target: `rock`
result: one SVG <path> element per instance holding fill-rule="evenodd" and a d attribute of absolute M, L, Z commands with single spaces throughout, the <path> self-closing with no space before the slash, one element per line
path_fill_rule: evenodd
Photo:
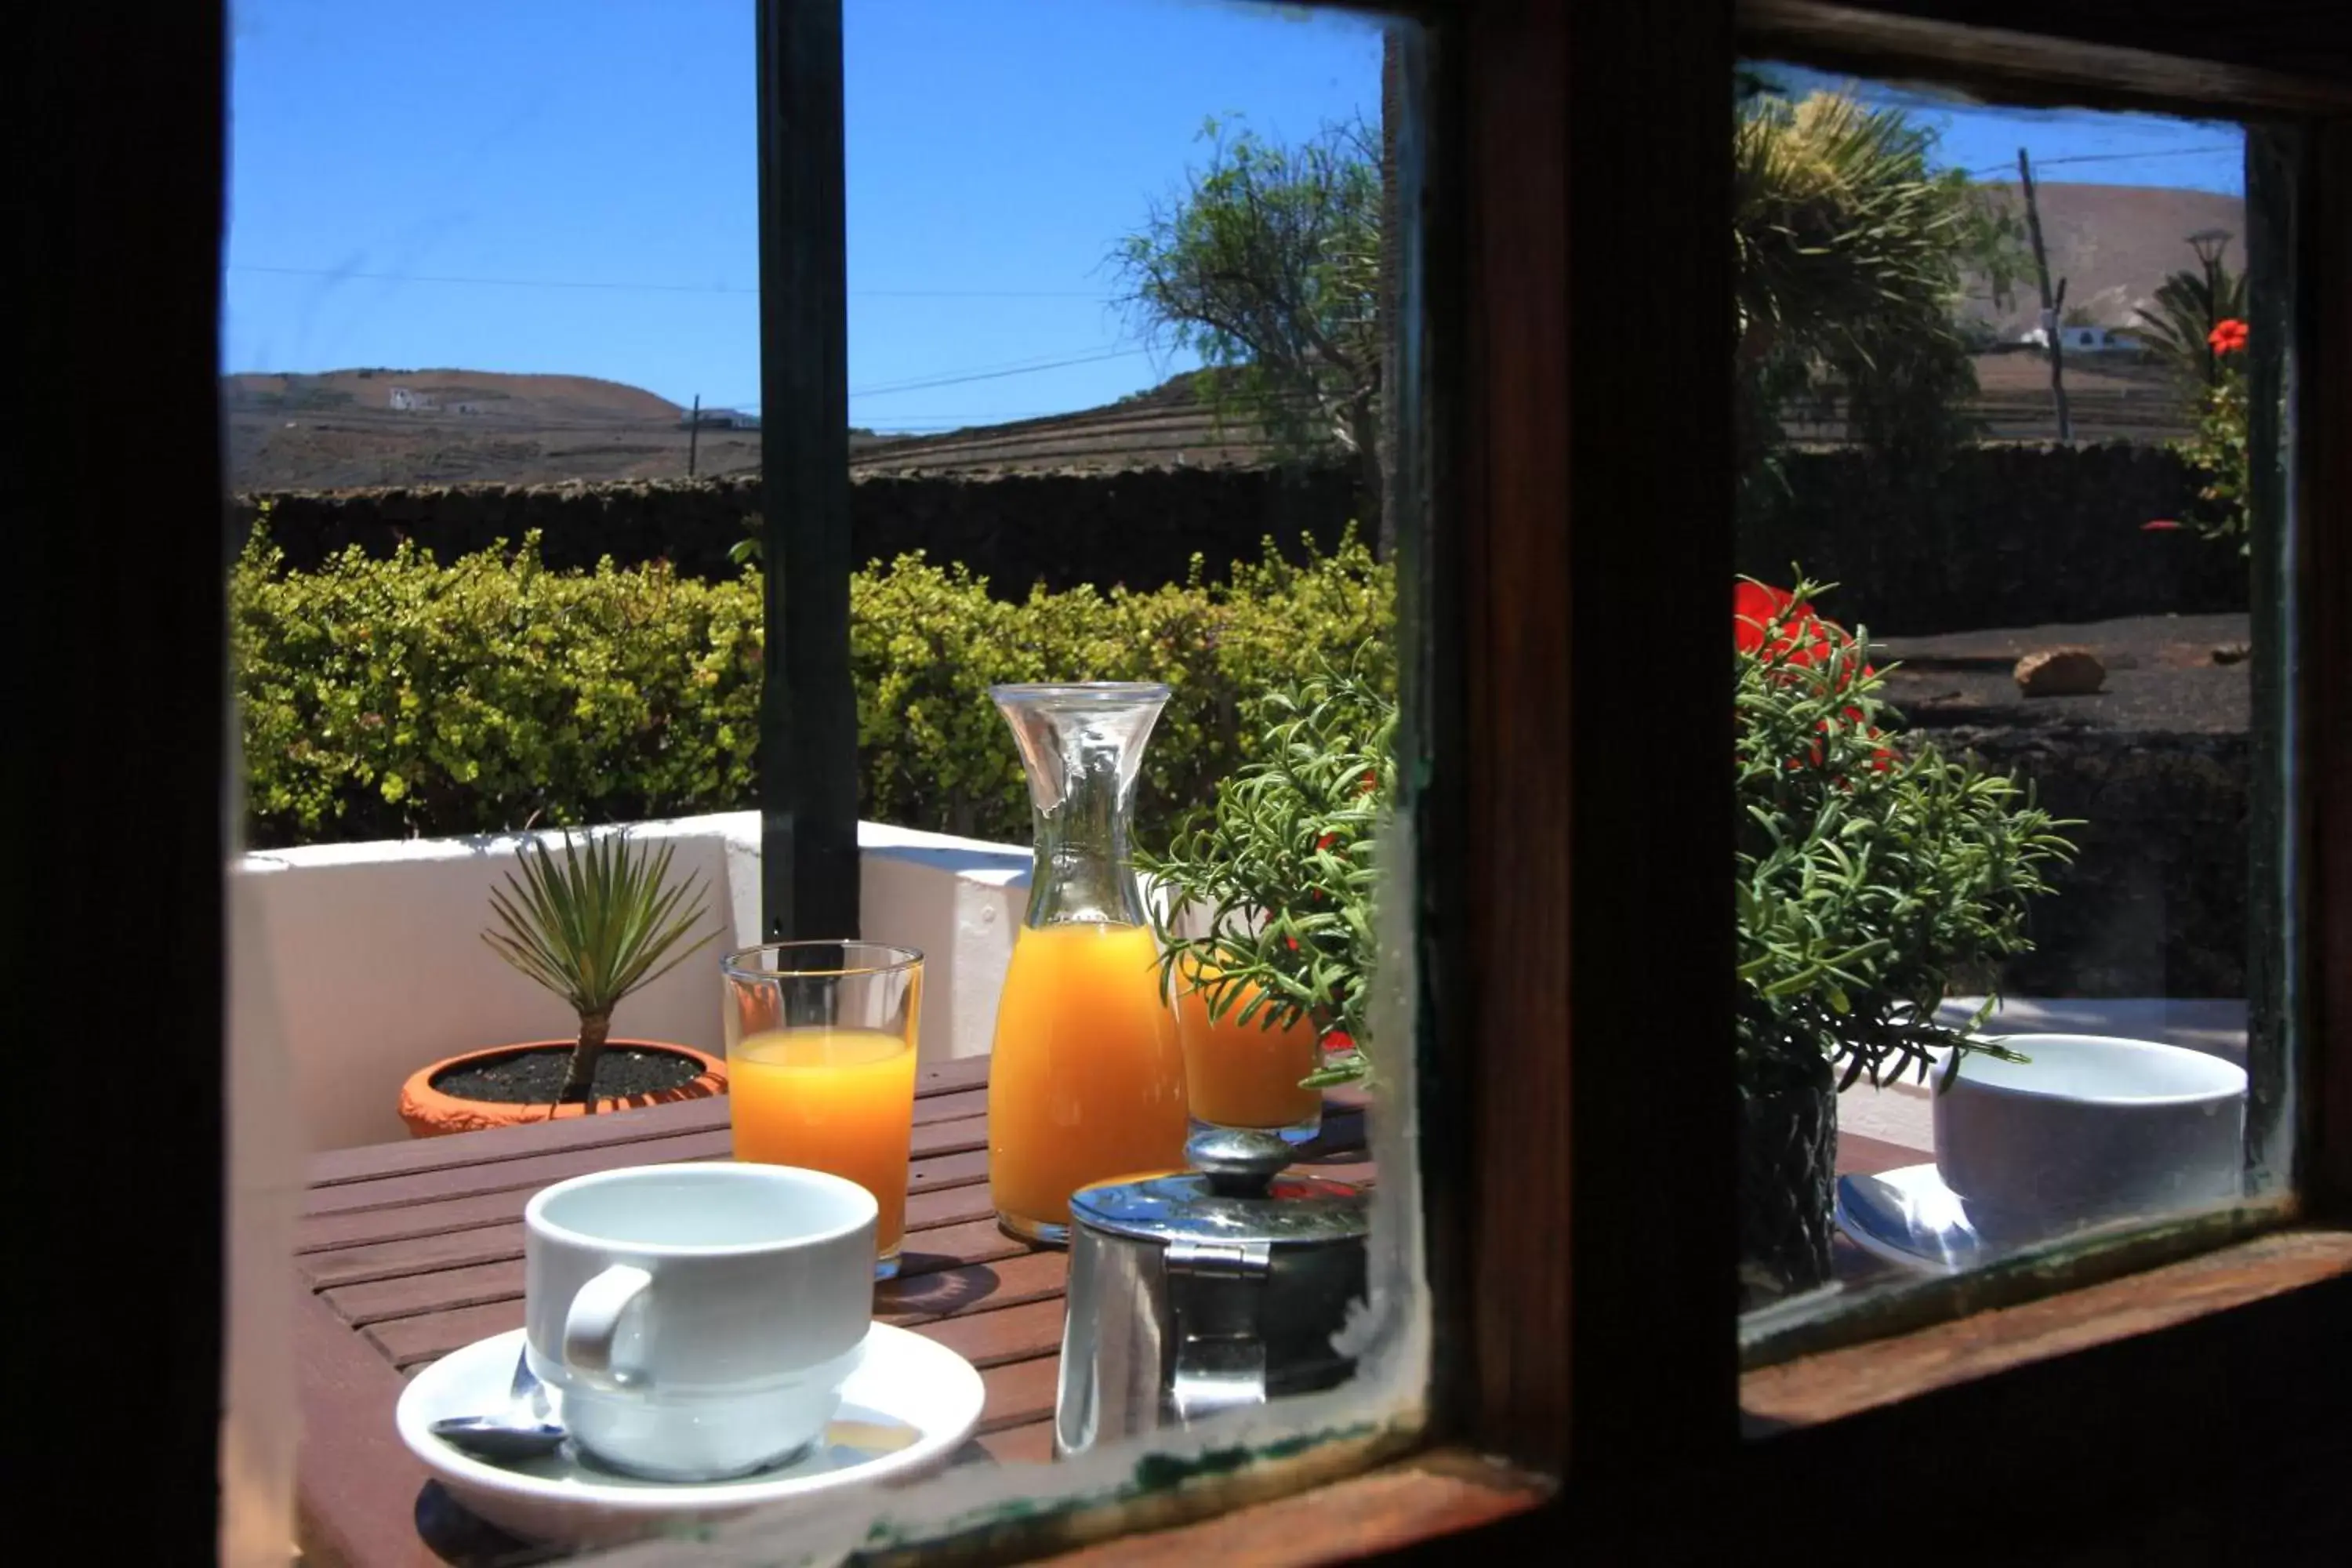
<path fill-rule="evenodd" d="M 2018 660 L 2012 675 L 2023 696 L 2030 698 L 2095 694 L 2102 689 L 2106 668 L 2090 649 L 2077 646 L 2065 646 L 2033 651 Z"/>

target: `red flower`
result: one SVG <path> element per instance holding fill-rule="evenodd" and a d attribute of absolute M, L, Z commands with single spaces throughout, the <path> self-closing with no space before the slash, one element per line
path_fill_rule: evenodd
<path fill-rule="evenodd" d="M 1740 651 L 1764 653 L 1767 626 L 1778 619 L 1785 633 L 1770 651 L 1790 665 L 1811 666 L 1818 659 L 1828 659 L 1852 641 L 1843 628 L 1818 617 L 1809 602 L 1795 601 L 1788 590 L 1743 579 L 1735 585 L 1735 646 Z M 1884 772 L 1893 763 L 1893 752 L 1881 747 L 1874 752 L 1873 770 Z M 1859 726 L 1865 717 L 1858 709 L 1843 710 L 1845 720 Z M 1810 749 L 1811 765 L 1820 766 L 1824 760 L 1822 748 L 1816 742 Z M 1864 663 L 1860 670 L 1863 677 L 1874 676 L 1875 668 Z M 1830 721 L 1824 721 L 1819 727 L 1826 732 Z M 1854 679 L 1849 666 L 1846 683 Z M 1879 732 L 1872 729 L 1870 738 L 1877 738 Z M 1790 767 L 1801 765 L 1791 760 Z"/>
<path fill-rule="evenodd" d="M 1792 664 L 1806 665 L 1829 658 L 1846 639 L 1843 629 L 1819 618 L 1809 602 L 1799 602 L 1786 590 L 1742 579 L 1735 586 L 1735 645 L 1740 651 L 1765 652 L 1766 626 L 1777 618 L 1783 625 L 1783 637 L 1769 651 Z"/>
<path fill-rule="evenodd" d="M 1819 618 L 1809 602 L 1797 602 L 1787 590 L 1743 579 L 1735 585 L 1735 646 L 1739 651 L 1764 653 L 1767 625 L 1778 618 L 1784 627 L 1783 637 L 1769 651 L 1790 664 L 1806 666 L 1827 659 L 1852 640 L 1841 626 Z M 1866 677 L 1875 671 L 1865 664 L 1861 672 Z"/>
<path fill-rule="evenodd" d="M 1320 1044 L 1322 1049 L 1328 1052 L 1343 1052 L 1353 1051 L 1356 1047 L 1351 1036 L 1343 1030 L 1334 1029 L 1323 1036 Z"/>
<path fill-rule="evenodd" d="M 2222 320 L 2216 324 L 2209 334 L 2208 342 L 2212 352 L 2217 354 L 2225 354 L 2243 350 L 2247 343 L 2249 331 L 2246 321 L 2231 318 Z"/>

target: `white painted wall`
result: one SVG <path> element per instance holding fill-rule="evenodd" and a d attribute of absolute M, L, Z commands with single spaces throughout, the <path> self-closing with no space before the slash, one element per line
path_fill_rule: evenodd
<path fill-rule="evenodd" d="M 326 1150 L 405 1137 L 394 1108 L 400 1083 L 421 1065 L 461 1051 L 520 1040 L 570 1036 L 576 1026 L 568 1010 L 481 943 L 489 891 L 512 867 L 520 837 L 326 845 L 245 856 L 232 904 L 231 943 L 262 943 L 276 1018 L 257 1021 L 242 1001 L 236 1027 L 274 1028 L 293 1070 L 292 1110 L 308 1147 Z M 864 823 L 859 829 L 864 936 L 927 954 L 919 1050 L 925 1061 L 983 1055 L 991 1048 L 997 1001 L 1028 889 L 1028 849 Z M 2010 999 L 1988 1027 L 2005 1032 L 2081 1032 L 2158 1039 L 2244 1061 L 2244 1004 L 2233 1001 Z M 730 948 L 757 941 L 760 862 L 758 814 L 741 812 L 635 825 L 637 837 L 677 844 L 674 875 L 701 874 Z M 614 1020 L 615 1033 L 723 1049 L 722 1002 L 714 946 L 625 1001 Z M 1916 1084 L 1875 1089 L 1863 1083 L 1841 1097 L 1840 1125 L 1856 1132 L 1925 1151 L 1930 1148 L 1928 1090 Z M 1977 1003 L 1962 997 L 1945 1005 L 1947 1021 L 1963 1023 Z"/>
<path fill-rule="evenodd" d="M 515 971 L 481 942 L 490 891 L 512 868 L 522 836 L 331 845 L 248 854 L 240 868 L 245 896 L 233 905 L 232 943 L 265 943 L 275 984 L 278 1028 L 294 1070 L 294 1109 L 309 1147 L 328 1150 L 406 1136 L 394 1109 L 401 1082 L 418 1067 L 457 1052 L 515 1041 L 571 1036 L 577 1023 L 560 1002 Z M 927 957 L 919 1049 L 925 1061 L 985 1053 L 991 1046 L 996 1002 L 1026 895 L 1029 850 L 871 824 L 859 825 L 864 937 L 921 950 Z M 723 1049 L 719 953 L 758 941 L 759 827 L 757 813 L 742 812 L 635 825 L 638 839 L 676 844 L 673 876 L 701 875 L 723 938 L 624 1002 L 613 1021 L 616 1036 L 667 1039 L 713 1051 Z"/>

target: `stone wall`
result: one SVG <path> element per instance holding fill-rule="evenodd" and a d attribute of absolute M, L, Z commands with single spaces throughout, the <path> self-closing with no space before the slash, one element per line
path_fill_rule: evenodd
<path fill-rule="evenodd" d="M 1355 514 L 1353 479 L 1343 470 L 1177 469 L 1083 476 L 1039 475 L 974 480 L 933 477 L 862 476 L 851 484 L 853 545 L 860 563 L 921 550 L 934 562 L 960 561 L 988 578 L 1000 595 L 1023 598 L 1034 582 L 1058 589 L 1084 584 L 1148 588 L 1184 581 L 1196 552 L 1213 578 L 1236 559 L 1256 560 L 1268 535 L 1292 552 L 1304 536 L 1332 547 Z M 761 508 L 758 478 L 659 480 L 571 485 L 425 488 L 274 494 L 271 535 L 295 568 L 309 568 L 351 543 L 380 555 L 410 538 L 444 560 L 540 529 L 543 559 L 555 567 L 590 567 L 607 553 L 623 565 L 666 557 L 683 573 L 705 578 L 734 575 L 727 555 Z M 238 496 L 240 534 L 248 528 L 263 496 Z"/>
<path fill-rule="evenodd" d="M 1737 568 L 1769 582 L 1785 581 L 1794 562 L 1811 578 L 1840 584 L 1822 613 L 1880 634 L 1905 636 L 2153 615 L 2236 611 L 2247 608 L 2245 563 L 2233 548 L 2211 544 L 2188 529 L 2148 532 L 2147 521 L 2179 518 L 2194 502 L 2197 480 L 2188 465 L 2168 449 L 2118 444 L 2079 447 L 1987 447 L 1969 449 L 1930 479 L 1903 474 L 1853 450 L 1783 454 L 1784 489 L 1762 481 L 1739 533 Z"/>
<path fill-rule="evenodd" d="M 2246 734 L 1951 728 L 1935 732 L 1938 745 L 1973 752 L 1992 766 L 2032 781 L 2039 802 L 2058 816 L 2083 819 L 2084 826 L 2064 830 L 2079 847 L 2075 863 L 2053 873 L 2054 895 L 2035 901 L 2030 921 L 2037 951 L 2010 961 L 2001 976 L 2002 989 L 2020 995 L 2243 997 L 2249 897 L 2248 818 L 2249 747 Z"/>
<path fill-rule="evenodd" d="M 2246 607 L 2242 559 L 2185 531 L 2146 532 L 2147 520 L 2178 517 L 2194 500 L 2194 477 L 2170 451 L 2117 445 L 2071 449 L 2014 447 L 1969 449 L 1930 482 L 1902 482 L 1856 451 L 1792 452 L 1782 457 L 1785 491 L 1765 484 L 1739 538 L 1738 569 L 1769 581 L 1784 580 L 1791 563 L 1841 585 L 1824 611 L 1887 636 Z M 1329 546 L 1357 512 L 1352 479 L 1345 470 L 1177 469 L 987 479 L 869 475 L 852 483 L 853 542 L 861 562 L 915 551 L 971 566 L 1006 597 L 1024 596 L 1032 584 L 1152 586 L 1182 580 L 1196 551 L 1214 575 L 1236 557 L 1255 559 L 1267 534 L 1292 549 L 1304 535 Z M 551 564 L 584 567 L 606 553 L 624 564 L 664 557 L 694 576 L 730 575 L 727 554 L 761 503 L 757 478 L 524 487 L 488 486 L 278 494 L 273 535 L 298 568 L 351 542 L 382 553 L 407 536 L 446 558 L 539 528 Z M 1665 529 L 1672 519 L 1627 518 L 1619 526 Z M 247 521 L 257 497 L 237 498 Z"/>

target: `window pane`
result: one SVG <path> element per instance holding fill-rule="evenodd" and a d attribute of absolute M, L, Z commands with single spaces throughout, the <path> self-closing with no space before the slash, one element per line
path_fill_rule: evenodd
<path fill-rule="evenodd" d="M 2248 1028 L 2278 970 L 2277 895 L 2249 868 L 2280 788 L 2260 767 L 2264 610 L 2250 595 L 2249 551 L 2275 547 L 2277 372 L 2286 336 L 2272 212 L 2249 208 L 2247 137 L 2238 125 L 2063 110 L 2021 110 L 1761 63 L 1738 83 L 1739 566 L 1735 605 L 1738 720 L 1742 1300 L 1750 1343 L 1853 1299 L 2189 1215 L 2221 1215 L 2277 1189 L 2280 1150 L 2248 1151 L 2249 1086 L 2283 1082 L 2282 1038 Z"/>
<path fill-rule="evenodd" d="M 849 0 L 844 21 L 850 606 L 863 944 L 764 950 L 762 778 L 792 762 L 766 742 L 773 461 L 805 409 L 762 405 L 762 249 L 832 264 L 806 235 L 762 233 L 760 8 L 709 1 L 359 12 L 240 5 L 221 395 L 243 553 L 231 568 L 245 850 L 231 873 L 239 1193 L 303 1194 L 300 1217 L 240 1227 L 242 1389 L 294 1338 L 320 1352 L 279 1377 L 306 1401 L 299 1488 L 321 1555 L 415 1529 L 451 1561 L 491 1560 L 537 1534 L 578 1545 L 611 1523 L 567 1500 L 740 1468 L 708 1446 L 740 1423 L 698 1417 L 646 1447 L 638 1397 L 733 1345 L 679 1258 L 702 1247 L 796 1247 L 763 1229 L 796 1198 L 711 1186 L 789 1167 L 847 1178 L 874 1201 L 873 1240 L 842 1291 L 860 1338 L 776 1373 L 843 1384 L 831 1420 L 761 1454 L 727 1503 L 832 1476 L 831 1504 L 890 1465 L 938 1479 L 889 1495 L 890 1530 L 915 1540 L 1060 1500 L 1120 1500 L 1166 1488 L 1203 1452 L 1370 1443 L 1420 1421 L 1427 1354 L 1412 1120 L 1412 825 L 1396 761 L 1399 495 L 1391 434 L 1401 26 L 1290 6 Z M 568 1433 L 571 1446 L 469 1471 L 424 1423 L 459 1415 Z M 562 1224 L 526 1222 L 537 1194 L 655 1164 L 692 1167 L 643 1200 L 569 1195 Z M 855 1540 L 864 1519 L 815 1525 L 800 1510 L 734 1528 Z M 257 1416 L 237 1440 L 281 1472 L 291 1427 Z M 774 1322 L 816 1323 L 814 1295 L 777 1283 Z M 304 1284 L 284 1322 L 285 1255 Z"/>

